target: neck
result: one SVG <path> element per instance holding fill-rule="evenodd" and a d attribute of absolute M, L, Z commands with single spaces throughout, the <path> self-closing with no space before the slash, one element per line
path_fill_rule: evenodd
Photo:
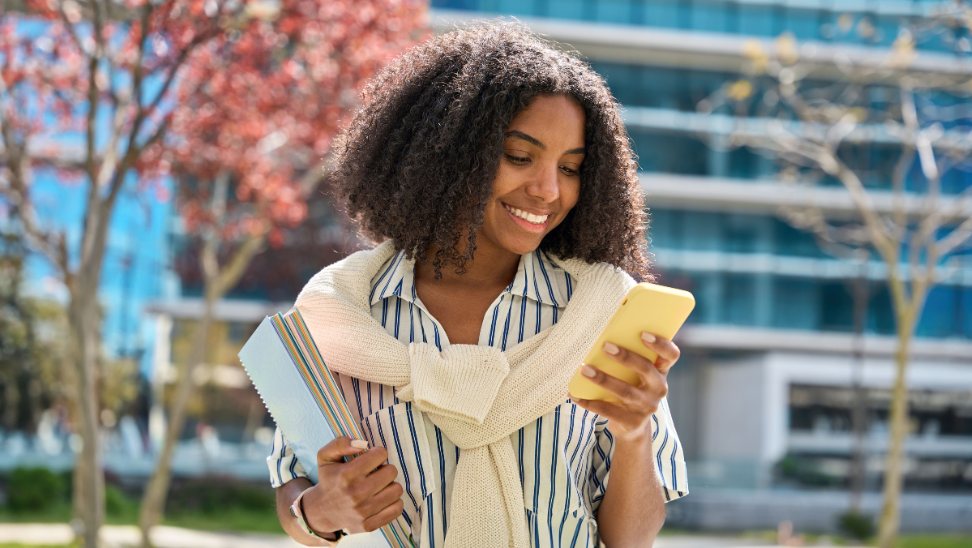
<path fill-rule="evenodd" d="M 473 288 L 504 287 L 508 286 L 515 278 L 521 256 L 507 250 L 485 246 L 480 246 L 475 250 L 474 259 L 465 263 L 465 273 L 460 275 L 455 272 L 455 265 L 446 263 L 441 266 L 441 280 L 435 281 L 435 267 L 430 263 L 417 263 L 415 273 L 417 280 L 425 282 L 433 282 L 437 285 L 460 286 Z M 436 248 L 430 248 L 426 256 L 431 258 L 435 256 Z"/>

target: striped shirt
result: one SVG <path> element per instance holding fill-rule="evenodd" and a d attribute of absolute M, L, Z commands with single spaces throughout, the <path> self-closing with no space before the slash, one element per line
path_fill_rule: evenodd
<path fill-rule="evenodd" d="M 510 436 L 517 457 L 533 547 L 598 546 L 596 513 L 606 491 L 614 447 L 609 421 L 568 401 Z M 398 481 L 405 487 L 403 516 L 417 545 L 432 548 L 443 544 L 448 524 L 451 489 L 460 449 L 408 402 L 400 402 L 393 387 L 335 374 L 335 379 L 371 446 L 381 445 L 389 449 L 389 462 L 399 469 Z M 557 323 L 574 290 L 575 280 L 540 250 L 522 256 L 513 282 L 496 298 L 484 318 L 478 343 L 504 350 Z M 415 341 L 432 342 L 441 350 L 450 345 L 444 328 L 427 312 L 416 292 L 413 263 L 398 252 L 380 270 L 372 281 L 371 312 L 388 332 L 406 344 Z M 653 451 L 667 501 L 688 494 L 682 450 L 668 408 L 666 400 L 653 418 Z M 272 486 L 277 487 L 296 477 L 306 475 L 278 427 L 268 461 Z"/>

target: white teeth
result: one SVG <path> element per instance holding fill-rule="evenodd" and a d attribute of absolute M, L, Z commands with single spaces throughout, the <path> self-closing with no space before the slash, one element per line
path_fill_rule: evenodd
<path fill-rule="evenodd" d="M 512 207 L 504 204 L 507 210 L 517 217 L 525 220 L 533 224 L 541 224 L 547 221 L 548 215 L 535 215 Z"/>

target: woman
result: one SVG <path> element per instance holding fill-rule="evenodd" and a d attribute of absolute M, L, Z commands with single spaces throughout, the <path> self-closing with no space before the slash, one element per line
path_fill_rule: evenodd
<path fill-rule="evenodd" d="M 633 281 L 622 270 L 641 278 L 649 277 L 644 235 L 643 206 L 633 155 L 615 103 L 601 78 L 582 62 L 547 45 L 516 24 L 493 24 L 458 30 L 418 46 L 386 69 L 365 93 L 365 102 L 339 145 L 332 180 L 363 232 L 383 244 L 325 269 L 309 283 L 296 302 L 368 440 L 337 439 L 318 452 L 319 484 L 311 485 L 298 462 L 278 429 L 269 463 L 282 527 L 304 545 L 326 545 L 344 533 L 372 531 L 402 516 L 416 546 L 636 546 L 649 546 L 665 520 L 664 502 L 688 494 L 681 450 L 665 401 L 667 373 L 680 351 L 672 342 L 644 333 L 644 344 L 660 355 L 655 364 L 609 342 L 602 351 L 642 376 L 637 388 L 579 363 Z M 576 368 L 622 400 L 620 404 L 569 399 L 565 383 Z"/>

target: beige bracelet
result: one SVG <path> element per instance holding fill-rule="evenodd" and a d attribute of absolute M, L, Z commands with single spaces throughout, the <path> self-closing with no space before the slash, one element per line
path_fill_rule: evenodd
<path fill-rule="evenodd" d="M 304 516 L 301 503 L 303 496 L 313 487 L 309 487 L 300 493 L 290 507 L 290 512 L 292 516 L 296 518 L 302 531 L 315 538 L 332 542 L 336 542 L 346 535 L 345 531 L 341 530 L 335 532 L 327 533 L 329 535 L 334 535 L 334 538 L 329 538 L 319 535 L 311 529 Z"/>

